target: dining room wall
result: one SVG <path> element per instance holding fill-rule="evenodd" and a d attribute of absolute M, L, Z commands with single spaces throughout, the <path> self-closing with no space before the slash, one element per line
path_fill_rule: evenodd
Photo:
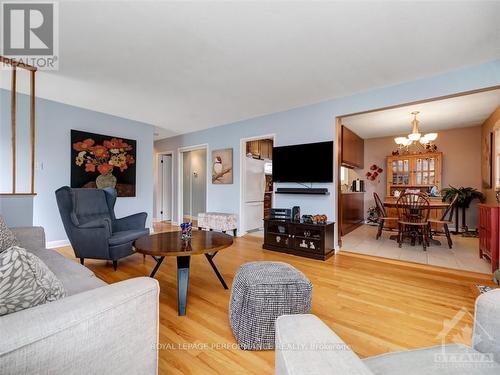
<path fill-rule="evenodd" d="M 481 125 L 472 127 L 458 128 L 438 131 L 439 135 L 435 143 L 438 148 L 443 154 L 442 177 L 442 187 L 455 186 L 473 187 L 481 191 Z M 365 139 L 364 148 L 364 163 L 366 172 L 372 164 L 376 164 L 384 169 L 379 181 L 366 181 L 365 210 L 375 205 L 373 193 L 377 192 L 381 198 L 386 197 L 386 186 L 387 168 L 386 159 L 396 148 L 393 138 L 402 134 L 386 137 Z M 466 220 L 470 228 L 477 228 L 478 218 L 477 202 L 473 202 L 467 213 Z M 365 220 L 368 215 L 365 213 Z"/>

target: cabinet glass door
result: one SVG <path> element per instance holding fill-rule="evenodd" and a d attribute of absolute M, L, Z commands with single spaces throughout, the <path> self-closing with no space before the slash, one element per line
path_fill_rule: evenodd
<path fill-rule="evenodd" d="M 415 179 L 416 185 L 434 185 L 436 182 L 436 159 L 433 157 L 425 157 L 423 158 L 417 158 L 416 161 Z"/>
<path fill-rule="evenodd" d="M 408 185 L 410 177 L 409 168 L 409 159 L 397 159 L 392 161 L 392 185 Z"/>

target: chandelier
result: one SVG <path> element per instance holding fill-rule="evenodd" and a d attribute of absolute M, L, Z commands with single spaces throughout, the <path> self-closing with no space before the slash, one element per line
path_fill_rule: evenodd
<path fill-rule="evenodd" d="M 417 116 L 419 113 L 419 111 L 415 111 L 410 114 L 413 115 L 412 126 L 412 132 L 406 137 L 397 137 L 394 139 L 395 143 L 399 145 L 400 148 L 406 147 L 408 149 L 412 145 L 422 145 L 426 149 L 430 149 L 434 148 L 432 142 L 436 140 L 439 134 L 435 133 L 429 133 L 422 135 L 419 130 L 419 121 L 417 120 Z"/>

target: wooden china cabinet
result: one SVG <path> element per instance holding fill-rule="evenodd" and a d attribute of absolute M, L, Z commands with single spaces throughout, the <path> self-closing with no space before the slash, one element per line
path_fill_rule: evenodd
<path fill-rule="evenodd" d="M 393 202 L 398 200 L 394 195 L 395 191 L 403 193 L 408 189 L 417 190 L 421 192 L 429 193 L 434 185 L 441 192 L 442 184 L 442 158 L 443 156 L 441 152 L 432 152 L 428 153 L 387 156 L 387 193 L 386 202 Z M 443 211 L 442 209 L 431 209 L 429 217 L 433 219 L 440 219 Z M 387 215 L 393 217 L 398 217 L 397 208 L 386 208 Z M 387 226 L 395 229 L 397 226 L 397 222 L 388 222 Z M 441 197 L 431 197 L 428 199 L 441 201 Z M 437 224 L 432 224 L 433 229 L 437 229 Z"/>
<path fill-rule="evenodd" d="M 407 189 L 413 189 L 429 193 L 432 187 L 435 186 L 441 191 L 442 157 L 442 152 L 432 152 L 434 153 L 416 154 L 388 156 L 387 161 L 387 196 L 392 197 L 396 190 L 403 192 Z"/>

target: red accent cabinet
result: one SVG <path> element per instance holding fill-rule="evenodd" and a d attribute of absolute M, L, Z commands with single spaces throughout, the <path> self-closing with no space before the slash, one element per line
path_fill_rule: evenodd
<path fill-rule="evenodd" d="M 500 205 L 496 204 L 479 204 L 479 210 L 480 214 L 479 221 L 479 255 L 481 258 L 486 257 L 491 260 L 492 272 L 496 271 L 499 267 L 499 261 L 500 223 Z"/>

